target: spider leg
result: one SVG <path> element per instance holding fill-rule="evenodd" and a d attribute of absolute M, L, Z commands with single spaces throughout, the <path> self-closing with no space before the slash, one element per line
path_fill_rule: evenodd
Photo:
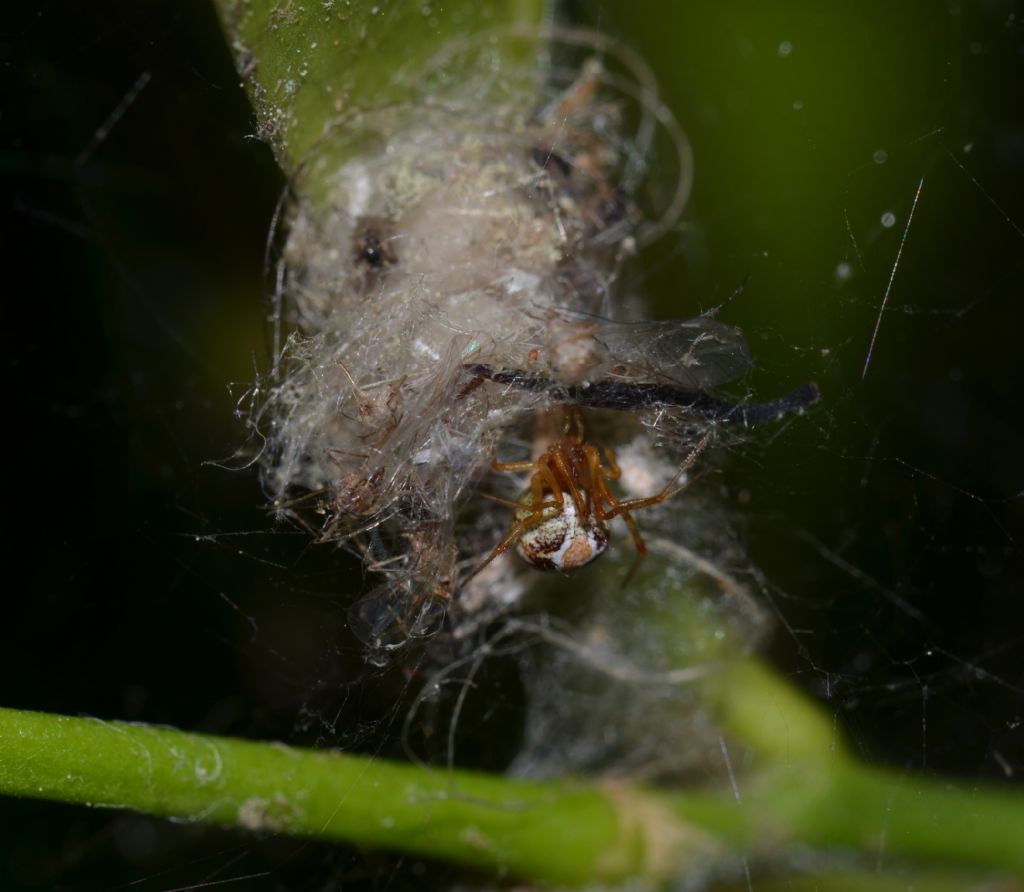
<path fill-rule="evenodd" d="M 633 562 L 622 581 L 622 587 L 625 588 L 636 572 L 647 552 L 647 548 L 637 525 L 633 517 L 628 511 L 623 511 L 622 516 L 628 527 L 632 537 L 636 551 L 636 556 Z"/>
<path fill-rule="evenodd" d="M 600 458 L 595 449 L 590 462 L 592 466 L 595 512 L 602 521 L 608 520 L 617 515 L 621 516 L 629 529 L 636 551 L 636 557 L 622 581 L 623 588 L 630 582 L 647 552 L 647 548 L 636 522 L 628 508 L 623 507 L 624 503 L 616 499 L 607 485 L 608 474 L 600 463 Z M 605 503 L 610 511 L 604 508 Z"/>
<path fill-rule="evenodd" d="M 619 501 L 610 496 L 611 504 L 610 518 L 628 512 L 661 503 L 673 497 L 687 488 L 692 481 L 686 481 L 681 484 L 677 483 L 692 467 L 710 441 L 711 434 L 707 433 L 698 442 L 670 480 L 660 492 L 652 496 Z"/>
<path fill-rule="evenodd" d="M 465 586 L 492 562 L 496 558 L 505 552 L 509 547 L 513 545 L 528 527 L 528 522 L 525 521 L 514 526 L 510 531 L 492 551 L 489 555 L 476 566 L 462 582 L 461 585 Z"/>
<path fill-rule="evenodd" d="M 477 565 L 463 581 L 463 585 L 468 583 L 496 558 L 509 549 L 524 533 L 543 520 L 545 511 L 553 507 L 561 510 L 563 503 L 563 491 L 558 480 L 558 476 L 547 461 L 543 458 L 536 461 L 525 460 L 505 463 L 492 461 L 492 466 L 495 470 L 519 472 L 534 470 L 530 483 L 530 515 L 515 523 L 508 533 L 482 562 Z M 483 494 L 489 499 L 516 509 L 521 508 L 522 504 L 488 494 Z M 551 492 L 551 499 L 545 497 L 546 490 Z"/>
<path fill-rule="evenodd" d="M 582 446 L 585 458 L 589 487 L 593 495 L 600 493 L 607 497 L 612 498 L 606 483 L 607 478 L 616 479 L 619 475 L 619 469 L 614 462 L 610 473 L 601 462 L 601 457 L 596 447 L 588 443 Z"/>
<path fill-rule="evenodd" d="M 524 460 L 512 462 L 491 461 L 492 468 L 497 471 L 519 472 L 534 471 L 530 481 L 532 498 L 531 502 L 533 510 L 529 520 L 534 523 L 539 522 L 545 510 L 553 505 L 562 508 L 562 489 L 545 456 L 537 460 Z M 520 503 L 486 495 L 490 499 L 514 508 L 522 507 Z M 551 504 L 545 501 L 544 493 L 545 487 L 550 491 L 555 501 Z"/>
<path fill-rule="evenodd" d="M 594 506 L 595 513 L 600 520 L 605 521 L 612 519 L 619 514 L 618 508 L 621 503 L 612 493 L 607 483 L 608 476 L 600 462 L 600 457 L 594 449 L 593 454 L 589 456 L 588 461 L 590 468 Z"/>
<path fill-rule="evenodd" d="M 618 464 L 613 450 L 602 441 L 601 446 L 608 467 L 604 471 L 605 476 L 611 479 L 617 480 L 621 475 L 621 470 Z"/>
<path fill-rule="evenodd" d="M 485 492 L 480 492 L 481 497 L 486 499 L 508 507 L 514 508 L 518 507 L 518 503 L 512 500 L 507 499 Z"/>
<path fill-rule="evenodd" d="M 535 469 L 536 462 L 529 460 L 525 460 L 510 462 L 499 462 L 495 460 L 490 463 L 493 470 L 503 472 L 523 472 Z"/>
<path fill-rule="evenodd" d="M 608 513 L 608 519 L 618 516 L 624 516 L 629 512 L 659 504 L 670 499 L 688 488 L 690 481 L 685 482 L 677 486 L 676 484 L 683 472 L 677 472 L 662 491 L 650 497 L 631 499 L 623 501 L 614 500 Z"/>
<path fill-rule="evenodd" d="M 566 458 L 564 446 L 553 449 L 551 453 L 551 461 L 558 473 L 557 475 L 552 472 L 552 478 L 560 476 L 573 501 L 579 518 L 586 518 L 589 514 L 589 509 L 583 495 L 577 483 L 578 474 L 574 472 L 571 461 Z"/>
<path fill-rule="evenodd" d="M 513 525 L 509 532 L 498 544 L 485 559 L 478 564 L 461 583 L 462 586 L 466 585 L 494 560 L 514 545 L 523 534 L 536 525 L 537 519 L 532 515 Z M 551 505 L 543 503 L 538 513 L 542 514 L 543 510 Z"/>
<path fill-rule="evenodd" d="M 563 491 L 559 483 L 557 476 L 549 464 L 543 459 L 535 463 L 536 470 L 531 479 L 531 491 L 535 504 L 542 500 L 545 489 L 549 490 L 556 499 L 561 502 Z"/>

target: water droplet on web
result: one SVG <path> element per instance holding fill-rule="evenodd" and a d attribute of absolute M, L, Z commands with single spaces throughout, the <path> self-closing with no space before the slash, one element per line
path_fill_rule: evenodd
<path fill-rule="evenodd" d="M 890 228 L 894 226 L 896 222 L 896 215 L 890 211 L 885 211 L 881 217 L 881 223 L 883 227 Z"/>

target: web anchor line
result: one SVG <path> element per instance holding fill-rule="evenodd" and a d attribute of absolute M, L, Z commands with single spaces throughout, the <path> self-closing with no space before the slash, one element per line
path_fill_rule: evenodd
<path fill-rule="evenodd" d="M 802 413 L 820 400 L 820 392 L 814 381 L 804 384 L 784 396 L 761 403 L 745 403 L 720 399 L 702 390 L 667 383 L 639 382 L 610 379 L 574 384 L 560 382 L 546 375 L 520 370 L 499 370 L 483 364 L 467 364 L 462 367 L 477 380 L 485 379 L 516 389 L 545 395 L 554 402 L 573 404 L 582 408 L 628 411 L 640 411 L 658 408 L 674 408 L 686 410 L 709 420 L 752 426 L 775 421 L 790 414 Z"/>

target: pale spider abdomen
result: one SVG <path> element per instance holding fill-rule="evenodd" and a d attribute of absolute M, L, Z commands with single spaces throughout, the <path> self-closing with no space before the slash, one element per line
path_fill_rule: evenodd
<path fill-rule="evenodd" d="M 537 569 L 555 571 L 570 571 L 586 565 L 602 554 L 608 546 L 609 534 L 607 524 L 591 512 L 581 517 L 572 498 L 563 497 L 561 506 L 553 503 L 544 508 L 541 519 L 524 531 L 517 540 L 515 550 L 522 559 Z M 528 490 L 518 500 L 513 516 L 513 528 L 529 521 L 537 514 L 532 490 Z"/>

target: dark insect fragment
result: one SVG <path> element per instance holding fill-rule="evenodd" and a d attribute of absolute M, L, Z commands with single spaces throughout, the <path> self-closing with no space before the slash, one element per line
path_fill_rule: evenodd
<path fill-rule="evenodd" d="M 807 383 L 779 398 L 762 403 L 735 402 L 718 398 L 702 390 L 673 384 L 610 379 L 574 384 L 563 383 L 545 375 L 518 370 L 497 370 L 481 363 L 463 366 L 471 376 L 529 392 L 541 393 L 553 401 L 587 408 L 626 411 L 642 411 L 660 407 L 681 409 L 709 420 L 740 424 L 747 426 L 774 421 L 789 414 L 802 412 L 819 401 L 820 391 L 814 382 Z"/>
<path fill-rule="evenodd" d="M 393 264 L 396 259 L 386 239 L 382 237 L 380 228 L 373 225 L 366 225 L 362 229 L 356 240 L 355 246 L 356 260 L 365 264 L 373 270 L 378 270 L 386 264 Z"/>

